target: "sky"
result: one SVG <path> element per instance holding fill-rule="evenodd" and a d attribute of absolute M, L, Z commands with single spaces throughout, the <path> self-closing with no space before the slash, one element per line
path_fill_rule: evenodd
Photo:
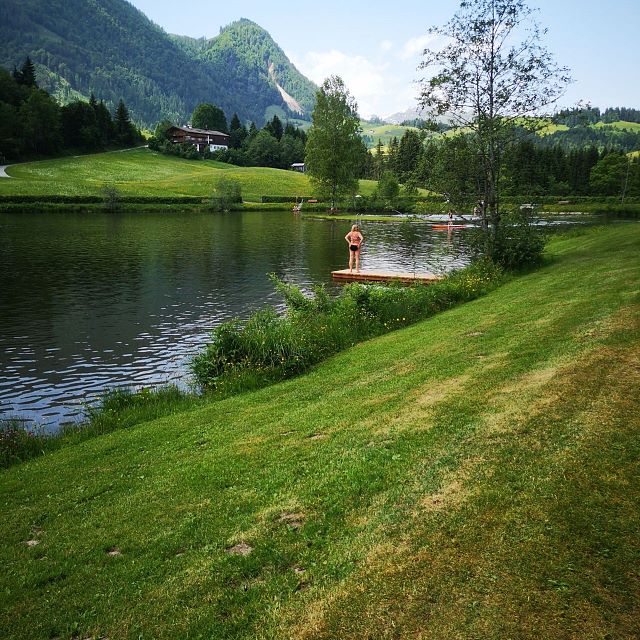
<path fill-rule="evenodd" d="M 257 0 L 222 3 L 202 0 L 129 0 L 154 22 L 170 33 L 195 37 L 215 37 L 222 27 L 242 17 L 252 20 L 268 31 L 298 69 L 319 85 L 328 75 L 339 74 L 357 101 L 361 117 L 384 116 L 417 107 L 418 81 L 422 74 L 418 69 L 430 26 L 442 25 L 457 11 L 459 0 L 399 0 L 380 2 L 376 0 L 324 0 L 320 3 L 299 1 Z M 559 64 L 570 68 L 574 81 L 558 106 L 571 107 L 580 101 L 604 108 L 611 106 L 640 107 L 640 0 L 529 0 L 528 5 L 539 9 L 538 22 L 548 29 L 544 42 Z"/>

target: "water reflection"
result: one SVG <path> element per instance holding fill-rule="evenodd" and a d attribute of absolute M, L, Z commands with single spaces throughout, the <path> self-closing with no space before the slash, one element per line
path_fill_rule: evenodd
<path fill-rule="evenodd" d="M 40 215 L 27 213 L 0 215 L 0 413 L 37 421 L 51 429 L 82 414 L 82 407 L 109 388 L 152 385 L 172 381 L 188 382 L 187 367 L 190 358 L 206 340 L 211 328 L 232 317 L 244 317 L 266 304 L 280 304 L 267 275 L 272 272 L 303 286 L 324 281 L 330 287 L 330 270 L 347 266 L 348 252 L 344 238 L 351 222 L 311 220 L 294 216 L 289 212 L 252 212 L 228 214 L 70 214 Z M 464 234 L 432 231 L 429 225 L 400 223 L 362 223 L 366 243 L 362 258 L 362 267 L 395 271 L 430 271 L 440 273 L 466 262 Z"/>

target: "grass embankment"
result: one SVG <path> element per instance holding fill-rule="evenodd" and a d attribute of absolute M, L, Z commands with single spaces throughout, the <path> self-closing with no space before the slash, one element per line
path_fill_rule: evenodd
<path fill-rule="evenodd" d="M 633 638 L 640 634 L 639 388 L 639 224 L 586 230 L 550 241 L 548 266 L 506 284 L 485 297 L 344 352 L 297 379 L 78 444 L 1 473 L 0 504 L 3 531 L 0 623 L 7 638 L 88 637 L 151 638 Z"/>
<path fill-rule="evenodd" d="M 308 196 L 313 193 L 307 176 L 298 172 L 262 167 L 237 167 L 216 161 L 187 160 L 171 156 L 162 155 L 147 149 L 138 149 L 121 152 L 105 153 L 18 164 L 8 168 L 7 173 L 11 178 L 0 179 L 0 195 L 65 195 L 70 196 L 101 195 L 104 186 L 114 186 L 123 196 L 211 196 L 221 175 L 235 180 L 240 184 L 244 200 L 259 201 L 262 195 L 299 196 Z M 362 180 L 360 184 L 360 192 L 364 195 L 371 195 L 376 185 L 375 181 Z"/>

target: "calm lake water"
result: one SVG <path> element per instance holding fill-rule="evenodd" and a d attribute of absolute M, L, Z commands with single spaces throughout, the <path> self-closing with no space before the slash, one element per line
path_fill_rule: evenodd
<path fill-rule="evenodd" d="M 0 417 L 16 417 L 53 431 L 62 423 L 79 419 L 87 405 L 111 388 L 152 386 L 170 382 L 189 385 L 188 363 L 208 339 L 211 328 L 233 317 L 245 318 L 266 304 L 281 305 L 266 274 L 273 272 L 301 286 L 331 282 L 330 270 L 347 267 L 348 251 L 344 238 L 350 222 L 300 219 L 289 212 L 246 212 L 227 214 L 0 214 Z M 467 263 L 463 232 L 437 232 L 425 224 L 399 223 L 363 223 L 366 244 L 362 259 L 362 269 L 444 272 Z"/>

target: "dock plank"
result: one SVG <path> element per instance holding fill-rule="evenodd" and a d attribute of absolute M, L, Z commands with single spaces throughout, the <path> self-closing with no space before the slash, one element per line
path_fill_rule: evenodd
<path fill-rule="evenodd" d="M 412 272 L 401 273 L 382 271 L 372 271 L 350 272 L 348 268 L 341 270 L 336 270 L 331 272 L 334 280 L 345 282 L 388 282 L 417 283 L 423 283 L 427 284 L 435 282 L 441 279 L 441 276 L 429 273 L 410 273 Z"/>

